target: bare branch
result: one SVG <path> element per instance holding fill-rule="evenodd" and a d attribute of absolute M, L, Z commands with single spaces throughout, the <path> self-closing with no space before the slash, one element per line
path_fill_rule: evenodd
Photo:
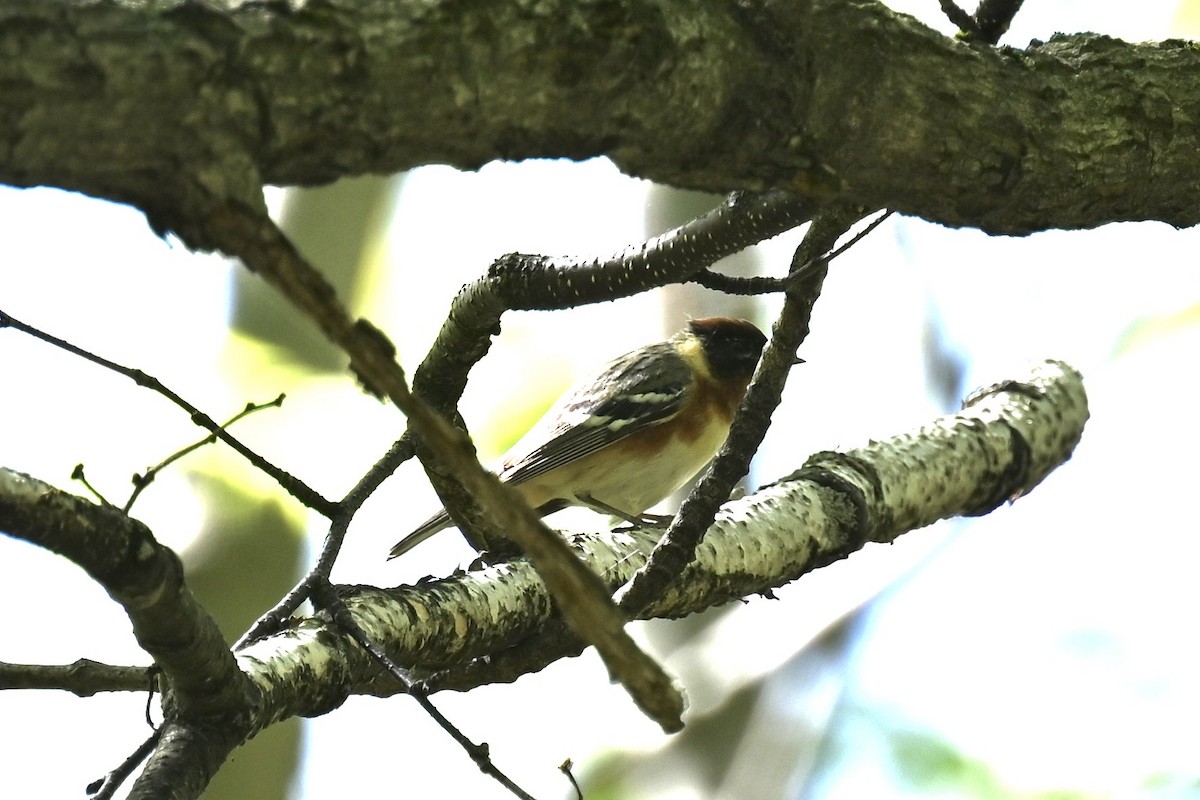
<path fill-rule="evenodd" d="M 716 209 L 653 239 L 602 258 L 558 257 L 510 254 L 495 260 L 485 277 L 463 288 L 456 297 L 432 348 L 414 376 L 414 389 L 443 413 L 450 413 L 462 392 L 469 369 L 486 354 L 504 312 L 511 310 L 562 309 L 622 298 L 662 286 L 688 280 L 717 261 L 809 221 L 820 206 L 783 191 L 760 194 L 733 193 Z"/>
<path fill-rule="evenodd" d="M 1024 0 L 981 0 L 973 16 L 981 39 L 991 44 L 996 44 L 1008 30 L 1016 14 L 1023 4 Z"/>
<path fill-rule="evenodd" d="M 147 758 L 157 745 L 160 740 L 162 733 L 161 729 L 155 729 L 151 735 L 140 745 L 119 765 L 102 778 L 88 786 L 89 800 L 108 800 L 113 797 L 118 789 L 137 767 Z"/>
<path fill-rule="evenodd" d="M 240 649 L 248 643 L 279 630 L 298 608 L 309 598 L 320 583 L 327 582 L 340 551 L 350 523 L 362 505 L 388 476 L 400 465 L 416 454 L 412 436 L 406 435 L 392 445 L 386 454 L 377 461 L 338 504 L 338 512 L 330 519 L 330 525 L 316 562 L 306 575 L 269 611 L 261 616 L 239 639 L 233 649 Z"/>
<path fill-rule="evenodd" d="M 487 744 L 475 744 L 432 704 L 424 687 L 415 684 L 408 671 L 399 665 L 364 632 L 330 584 L 325 583 L 317 597 L 322 607 L 330 614 L 334 625 L 351 638 L 413 697 L 427 714 L 459 745 L 482 772 L 495 780 L 516 797 L 532 800 L 531 796 L 495 765 L 490 756 L 490 749 Z"/>
<path fill-rule="evenodd" d="M 183 580 L 181 561 L 172 551 L 158 544 L 144 525 L 110 506 L 98 506 L 55 489 L 28 476 L 0 468 L 0 530 L 65 556 L 81 567 L 121 605 L 131 621 L 137 641 L 162 671 L 169 711 L 162 741 L 133 788 L 131 797 L 162 797 L 160 778 L 184 781 L 170 786 L 204 786 L 230 751 L 244 741 L 251 718 L 245 710 L 256 706 L 258 689 L 238 666 L 211 617 L 199 607 Z M 187 776 L 162 766 L 166 742 L 173 744 L 169 751 L 177 753 L 185 743 L 201 756 L 179 767 Z M 193 736 L 201 728 L 211 736 Z"/>
<path fill-rule="evenodd" d="M 79 659 L 70 665 L 31 665 L 0 662 L 0 689 L 55 689 L 68 691 L 80 697 L 88 697 L 101 692 L 148 690 L 152 685 L 151 673 L 148 667 L 118 666 L 110 665 L 88 659 Z"/>
<path fill-rule="evenodd" d="M 148 468 L 142 473 L 133 475 L 134 489 L 121 509 L 128 513 L 139 496 L 155 479 L 158 473 L 171 464 L 204 446 L 215 443 L 219 438 L 212 434 L 173 453 L 155 465 Z M 252 414 L 267 408 L 280 408 L 285 398 L 285 394 L 279 394 L 274 400 L 259 404 L 249 403 L 239 412 L 219 426 L 223 432 L 238 421 Z M 280 473 L 290 479 L 295 480 L 293 476 L 280 470 Z M 325 509 L 328 513 L 332 506 L 327 504 Z"/>
<path fill-rule="evenodd" d="M 956 26 L 961 31 L 968 34 L 977 34 L 978 32 L 976 23 L 970 14 L 963 9 L 953 0 L 939 0 L 939 4 L 942 11 L 950 22 Z"/>
<path fill-rule="evenodd" d="M 244 445 L 221 425 L 163 384 L 158 379 L 139 370 L 121 365 L 18 320 L 0 310 L 0 328 L 12 328 L 78 357 L 128 378 L 137 384 L 161 395 L 186 412 L 194 423 L 205 430 L 240 454 L 252 465 L 273 479 L 292 496 L 305 505 L 327 515 L 333 513 L 334 505 L 298 478 L 272 464 Z M 81 466 L 76 468 L 77 479 L 83 480 Z M 128 503 L 136 499 L 137 491 Z M 243 416 L 248 410 L 238 415 Z"/>

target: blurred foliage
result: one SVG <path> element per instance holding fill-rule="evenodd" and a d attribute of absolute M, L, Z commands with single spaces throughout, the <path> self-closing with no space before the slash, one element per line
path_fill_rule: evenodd
<path fill-rule="evenodd" d="M 390 220 L 396 185 L 403 175 L 384 178 L 371 176 L 343 179 L 324 187 L 290 189 L 288 193 L 280 224 L 297 248 L 330 282 L 344 302 L 349 303 L 360 281 L 372 247 L 386 232 Z M 233 330 L 276 345 L 284 356 L 319 371 L 342 371 L 345 366 L 345 358 L 307 319 L 300 315 L 272 288 L 246 269 L 235 272 L 231 326 Z"/>
<path fill-rule="evenodd" d="M 920 731 L 896 728 L 888 731 L 892 761 L 902 782 L 922 793 L 942 793 L 948 791 L 957 796 L 998 800 L 1016 796 L 1011 790 L 1006 788 L 985 762 L 969 757 L 944 740 Z M 1084 797 L 1076 794 L 1055 792 L 1038 796 L 1050 798 Z"/>
<path fill-rule="evenodd" d="M 212 613 L 227 641 L 232 641 L 294 585 L 299 576 L 304 546 L 303 515 L 290 514 L 278 499 L 270 499 L 275 486 L 241 464 L 233 465 L 219 456 L 207 459 L 192 478 L 205 499 L 207 517 L 202 535 L 188 553 L 188 580 L 199 601 Z M 399 176 L 385 178 L 371 176 L 341 180 L 325 187 L 288 190 L 280 224 L 299 250 L 322 272 L 348 306 L 361 284 L 373 249 L 386 235 Z M 276 291 L 245 270 L 235 272 L 230 329 L 232 381 L 248 395 L 281 385 L 294 386 L 315 372 L 345 373 L 345 358 L 309 321 L 297 314 Z M 291 719 L 264 732 L 234 753 L 210 785 L 205 797 L 285 798 L 299 759 L 301 722 Z"/>
<path fill-rule="evenodd" d="M 1200 36 L 1200 0 L 1180 0 L 1174 17 L 1171 24 L 1171 29 L 1175 35 L 1194 38 Z"/>
<path fill-rule="evenodd" d="M 944 738 L 910 726 L 903 721 L 871 709 L 858 707 L 848 711 L 861 726 L 855 739 L 841 738 L 837 746 L 847 748 L 864 746 L 864 739 L 876 738 L 886 745 L 897 785 L 905 787 L 907 796 L 925 796 L 967 798 L 974 800 L 1079 800 L 1125 796 L 1068 789 L 1021 790 L 1009 784 L 988 760 L 966 754 Z M 1200 778 L 1175 774 L 1149 775 L 1135 796 L 1146 798 L 1192 798 L 1200 796 Z M 1054 753 L 1049 748 L 1044 756 L 1053 760 Z M 1030 746 L 1037 746 L 1031 731 Z"/>
<path fill-rule="evenodd" d="M 645 784 L 662 779 L 663 772 L 676 777 L 679 786 L 688 786 L 700 791 L 700 796 L 712 796 L 721 784 L 737 752 L 736 744 L 743 737 L 759 696 L 760 684 L 753 684 L 731 694 L 720 707 L 705 715 L 689 719 L 684 730 L 662 751 L 641 754 L 613 751 L 589 763 L 580 779 L 586 798 L 635 798 L 660 796 L 663 785 L 648 788 Z"/>
<path fill-rule="evenodd" d="M 1114 356 L 1125 355 L 1135 349 L 1187 330 L 1200 327 L 1200 302 L 1172 312 L 1142 317 L 1135 320 L 1120 334 L 1114 347 Z"/>
<path fill-rule="evenodd" d="M 213 615 L 227 641 L 235 640 L 258 616 L 270 608 L 298 580 L 303 544 L 302 533 L 296 520 L 290 519 L 278 500 L 266 499 L 246 491 L 240 483 L 213 474 L 193 474 L 193 480 L 206 501 L 207 516 L 201 538 L 188 554 L 186 578 L 199 602 Z M 218 773 L 206 793 L 206 798 L 256 798 L 264 800 L 285 799 L 290 778 L 299 761 L 300 721 L 295 719 L 272 727 L 235 752 Z"/>
<path fill-rule="evenodd" d="M 549 409 L 572 386 L 571 375 L 578 365 L 552 358 L 550 354 L 532 348 L 527 351 L 512 353 L 514 374 L 520 376 L 521 391 L 517 394 L 507 389 L 495 388 L 485 423 L 474 428 L 471 432 L 481 458 L 485 465 L 513 446 Z"/>

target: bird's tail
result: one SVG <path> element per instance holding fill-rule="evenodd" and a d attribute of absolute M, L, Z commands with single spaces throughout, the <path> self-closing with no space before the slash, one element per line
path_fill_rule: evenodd
<path fill-rule="evenodd" d="M 394 545 L 389 552 L 389 560 L 398 557 L 435 534 L 448 527 L 452 524 L 450 517 L 445 511 L 441 510 Z"/>
<path fill-rule="evenodd" d="M 451 518 L 444 509 L 427 520 L 413 531 L 399 541 L 389 552 L 389 560 L 400 556 L 438 532 L 450 527 L 454 524 Z M 561 499 L 554 499 L 541 504 L 536 509 L 537 513 L 542 517 L 566 508 L 570 503 Z M 499 548 L 496 552 L 502 552 L 504 548 L 504 541 L 491 543 Z M 478 549 L 477 545 L 468 537 L 468 542 Z M 605 506 L 605 510 L 613 510 Z"/>

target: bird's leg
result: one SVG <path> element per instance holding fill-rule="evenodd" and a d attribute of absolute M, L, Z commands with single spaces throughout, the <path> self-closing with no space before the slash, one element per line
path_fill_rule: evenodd
<path fill-rule="evenodd" d="M 652 514 L 644 512 L 640 514 L 634 515 L 617 508 L 589 494 L 577 494 L 576 499 L 582 504 L 591 509 L 600 513 L 605 513 L 622 520 L 632 526 L 647 525 L 645 526 L 667 527 L 673 519 L 673 515 L 666 515 Z"/>

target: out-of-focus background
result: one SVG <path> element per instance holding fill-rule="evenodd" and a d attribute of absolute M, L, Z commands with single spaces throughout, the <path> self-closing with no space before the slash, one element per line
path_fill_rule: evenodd
<path fill-rule="evenodd" d="M 687 688 L 688 728 L 669 738 L 637 713 L 591 652 L 510 684 L 435 699 L 471 738 L 490 742 L 496 764 L 540 798 L 573 796 L 556 767 L 569 756 L 589 798 L 1200 797 L 1200 650 L 1196 642 L 1198 527 L 1192 508 L 1200 430 L 1195 421 L 1200 311 L 1199 235 L 1152 222 L 1003 239 L 894 218 L 834 264 L 796 371 L 749 483 L 763 483 L 799 466 L 809 453 L 898 433 L 954 408 L 965 393 L 1043 357 L 1066 359 L 1085 372 L 1093 416 L 1074 459 L 1029 496 L 980 520 L 947 522 L 857 554 L 775 593 L 680 621 L 631 626 Z M 218 420 L 286 391 L 286 403 L 237 424 L 235 435 L 331 497 L 339 497 L 404 429 L 401 415 L 358 392 L 341 359 L 252 277 L 224 261 L 154 237 L 137 211 L 53 190 L 0 190 L 0 307 L 17 318 L 154 376 Z M 409 370 L 421 360 L 456 290 L 505 251 L 602 254 L 667 229 L 720 200 L 650 185 L 599 161 L 492 164 L 473 174 L 432 166 L 394 177 L 347 180 L 318 190 L 268 192 L 273 210 L 303 250 L 334 279 L 350 304 L 391 336 Z M 203 435 L 160 396 L 10 330 L 0 330 L 0 462 L 81 494 L 70 473 L 78 462 L 98 491 L 119 504 L 131 489 L 129 477 Z M 223 448 L 210 446 L 161 474 L 133 511 L 184 558 L 192 585 L 232 640 L 310 564 L 323 525 Z M 335 796 L 504 796 L 410 701 L 358 698 L 320 719 L 277 726 L 235 754 L 207 796 L 305 799 Z M 509 314 L 492 354 L 476 369 L 461 407 L 485 457 L 501 453 L 577 375 L 576 371 L 674 331 L 690 316 L 731 313 L 769 325 L 778 304 L 678 288 L 569 312 Z M 0 794 L 9 797 L 77 797 L 145 738 L 142 695 L 78 698 L 59 692 L 0 692 Z M 0 597 L 6 607 L 0 661 L 146 663 L 119 608 L 69 562 L 0 536 Z M 453 570 L 472 554 L 453 532 L 392 563 L 386 549 L 437 505 L 417 466 L 410 463 L 380 489 L 353 526 L 335 581 L 391 585 Z M 1094 30 L 1135 41 L 1196 33 L 1195 2 L 1094 3 L 1046 0 L 1026 4 L 1005 42 L 1015 46 L 1062 31 Z M 722 265 L 731 270 L 782 275 L 800 235 L 793 232 Z M 933 0 L 890 3 L 949 33 Z"/>

